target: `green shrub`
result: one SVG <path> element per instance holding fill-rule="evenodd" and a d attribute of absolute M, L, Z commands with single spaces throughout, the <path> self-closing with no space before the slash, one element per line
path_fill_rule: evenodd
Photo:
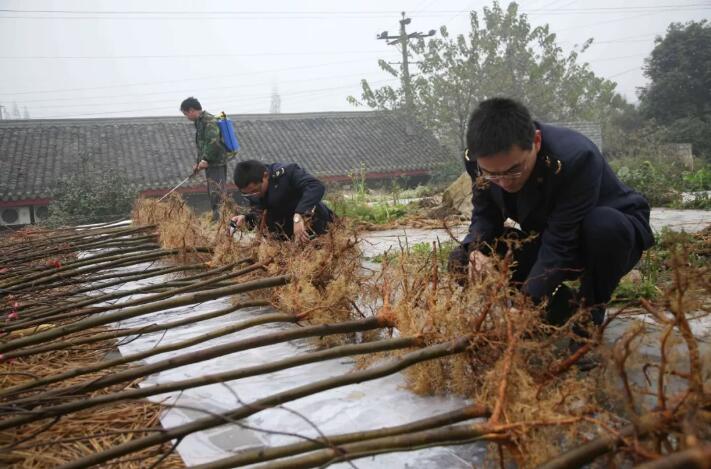
<path fill-rule="evenodd" d="M 125 175 L 116 169 L 98 168 L 84 159 L 77 167 L 77 171 L 70 176 L 58 182 L 52 192 L 52 200 L 48 207 L 48 218 L 45 224 L 51 227 L 95 223 L 123 219 L 129 216 L 137 194 L 130 186 Z"/>
<path fill-rule="evenodd" d="M 623 302 L 637 300 L 641 298 L 652 299 L 657 298 L 660 292 L 660 287 L 670 282 L 672 273 L 671 268 L 671 256 L 681 256 L 690 265 L 696 267 L 705 267 L 709 261 L 709 254 L 702 237 L 681 231 L 676 231 L 666 228 L 659 233 L 655 234 L 655 245 L 645 252 L 635 269 L 640 273 L 640 278 L 635 282 L 627 280 L 622 281 L 613 294 L 612 302 Z"/>
<path fill-rule="evenodd" d="M 682 178 L 684 190 L 689 192 L 700 191 L 706 191 L 711 190 L 711 167 L 703 167 L 697 170 L 684 173 Z"/>
<path fill-rule="evenodd" d="M 432 254 L 432 242 L 420 242 L 407 247 L 408 261 L 413 262 L 425 262 Z M 449 257 L 452 250 L 456 248 L 457 243 L 450 240 L 437 244 L 437 262 L 440 269 L 446 270 Z M 390 262 L 397 260 L 399 256 L 399 252 L 392 250 L 376 256 L 371 260 L 380 263 L 386 259 Z"/>
<path fill-rule="evenodd" d="M 611 165 L 622 182 L 644 195 L 653 207 L 696 208 L 705 209 L 710 207 L 708 197 L 702 196 L 691 202 L 682 202 L 682 192 L 694 192 L 711 190 L 711 167 L 705 166 L 693 171 L 687 170 L 681 163 L 674 161 L 667 162 L 656 157 L 649 159 L 628 157 L 622 159 L 612 160 Z"/>
<path fill-rule="evenodd" d="M 409 205 L 390 203 L 385 201 L 373 203 L 369 203 L 357 197 L 346 197 L 342 195 L 332 195 L 326 202 L 338 217 L 344 218 L 348 218 L 375 224 L 383 224 L 391 222 L 406 215 L 410 209 Z"/>
<path fill-rule="evenodd" d="M 613 167 L 622 182 L 644 195 L 652 206 L 668 206 L 680 202 L 681 198 L 678 188 L 681 184 L 682 172 L 676 169 L 676 165 L 669 165 L 666 170 L 648 160 L 625 159 L 613 162 Z"/>

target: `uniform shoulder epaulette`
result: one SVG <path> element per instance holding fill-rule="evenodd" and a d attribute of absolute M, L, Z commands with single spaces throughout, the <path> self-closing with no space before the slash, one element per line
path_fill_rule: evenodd
<path fill-rule="evenodd" d="M 280 177 L 285 174 L 285 168 L 281 167 L 274 170 L 271 175 L 272 179 L 276 179 Z"/>
<path fill-rule="evenodd" d="M 553 175 L 558 175 L 562 169 L 562 163 L 559 159 L 546 155 L 543 157 L 546 167 L 553 171 Z"/>

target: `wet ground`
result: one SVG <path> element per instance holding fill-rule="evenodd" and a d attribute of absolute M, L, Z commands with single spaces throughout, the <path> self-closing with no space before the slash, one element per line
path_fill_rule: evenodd
<path fill-rule="evenodd" d="M 369 232 L 363 235 L 362 248 L 366 257 L 371 257 L 380 254 L 389 249 L 398 249 L 402 246 L 411 245 L 423 242 L 439 241 L 443 242 L 451 239 L 449 233 L 443 229 L 398 228 L 397 229 Z M 654 232 L 660 232 L 664 227 L 678 231 L 696 232 L 703 229 L 711 224 L 711 211 L 697 210 L 678 210 L 663 208 L 656 208 L 651 211 L 650 222 Z M 468 225 L 464 224 L 452 227 L 452 232 L 458 239 L 462 239 L 467 231 Z"/>

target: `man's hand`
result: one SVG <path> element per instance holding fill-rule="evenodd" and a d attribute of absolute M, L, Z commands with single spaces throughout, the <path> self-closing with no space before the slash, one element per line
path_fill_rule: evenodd
<path fill-rule="evenodd" d="M 243 229 L 246 219 L 244 215 L 233 216 L 230 220 L 230 225 L 228 229 L 228 236 L 232 236 L 237 229 Z"/>
<path fill-rule="evenodd" d="M 206 160 L 202 160 L 198 163 L 193 165 L 193 174 L 197 174 L 199 171 L 208 167 L 208 163 Z"/>
<path fill-rule="evenodd" d="M 294 238 L 298 243 L 304 243 L 309 242 L 310 238 L 305 225 L 303 218 L 301 218 L 299 222 L 295 222 L 293 226 Z"/>
<path fill-rule="evenodd" d="M 475 250 L 470 253 L 469 260 L 469 278 L 471 282 L 474 282 L 482 279 L 484 275 L 493 269 L 493 265 L 490 258 L 480 252 Z"/>

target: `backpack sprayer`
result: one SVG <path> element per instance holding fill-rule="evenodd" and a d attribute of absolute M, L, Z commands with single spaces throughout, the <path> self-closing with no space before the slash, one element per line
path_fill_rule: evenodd
<path fill-rule="evenodd" d="M 220 132 L 221 142 L 223 146 L 228 153 L 233 153 L 239 151 L 240 145 L 237 139 L 232 122 L 223 111 L 216 119 L 217 124 Z M 179 188 L 197 173 L 197 170 L 187 177 L 158 200 L 160 202 L 173 192 Z"/>
<path fill-rule="evenodd" d="M 220 132 L 221 140 L 223 146 L 227 152 L 232 153 L 239 151 L 240 147 L 232 122 L 228 117 L 224 111 L 215 118 Z"/>

